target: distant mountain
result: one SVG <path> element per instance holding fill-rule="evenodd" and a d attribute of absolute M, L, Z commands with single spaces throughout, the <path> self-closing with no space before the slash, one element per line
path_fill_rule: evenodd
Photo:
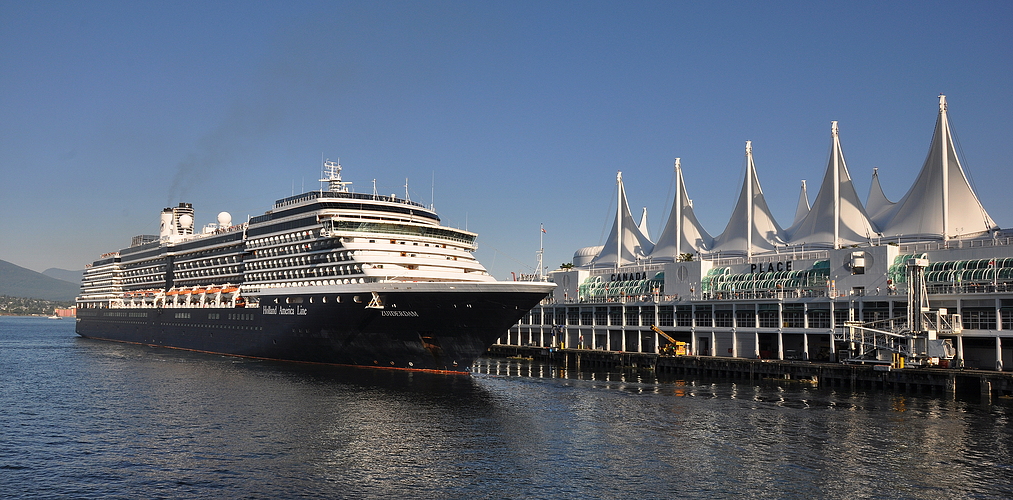
<path fill-rule="evenodd" d="M 50 268 L 42 272 L 42 274 L 53 278 L 69 282 L 79 286 L 82 280 L 84 270 L 77 271 L 73 271 L 57 268 Z"/>
<path fill-rule="evenodd" d="M 54 278 L 16 265 L 6 261 L 0 260 L 0 295 L 15 297 L 31 298 L 58 301 L 71 301 L 79 294 L 79 286 L 64 280 Z"/>

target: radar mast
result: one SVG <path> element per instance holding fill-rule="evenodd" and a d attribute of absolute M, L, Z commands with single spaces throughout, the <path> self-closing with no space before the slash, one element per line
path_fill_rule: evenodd
<path fill-rule="evenodd" d="M 341 176 L 341 172 L 342 168 L 340 164 L 340 160 L 336 161 L 325 160 L 323 164 L 324 172 L 323 177 L 320 182 L 328 182 L 328 191 L 333 192 L 339 192 L 344 193 L 348 192 L 348 185 L 353 183 L 349 181 L 342 181 Z"/>

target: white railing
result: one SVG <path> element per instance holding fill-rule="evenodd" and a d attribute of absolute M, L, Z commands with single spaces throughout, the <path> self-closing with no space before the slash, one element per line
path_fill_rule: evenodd
<path fill-rule="evenodd" d="M 989 239 L 983 238 L 961 240 L 957 239 L 944 241 L 904 244 L 900 245 L 900 252 L 903 254 L 909 254 L 918 253 L 936 250 L 942 250 L 968 248 L 984 248 L 1005 246 L 1009 246 L 1013 245 L 1013 238 L 1009 237 L 1003 238 L 993 238 Z"/>

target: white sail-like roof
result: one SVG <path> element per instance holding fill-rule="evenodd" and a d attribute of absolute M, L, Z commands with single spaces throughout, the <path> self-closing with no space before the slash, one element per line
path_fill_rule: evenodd
<path fill-rule="evenodd" d="M 643 207 L 641 219 L 638 227 L 642 234 L 650 240 L 650 237 L 648 225 L 648 212 L 647 207 Z"/>
<path fill-rule="evenodd" d="M 896 203 L 889 201 L 882 188 L 878 175 L 878 168 L 874 168 L 872 180 L 866 204 L 866 210 L 874 224 L 882 228 L 888 220 L 885 216 L 888 216 Z"/>
<path fill-rule="evenodd" d="M 751 141 L 746 142 L 746 161 L 747 165 L 745 179 L 732 215 L 723 233 L 714 238 L 712 252 L 719 252 L 723 255 L 749 255 L 760 252 L 773 251 L 776 247 L 785 245 L 784 233 L 771 214 L 763 196 L 756 174 L 752 153 Z"/>
<path fill-rule="evenodd" d="M 849 174 L 839 138 L 837 121 L 833 121 L 831 127 L 832 143 L 826 172 L 814 203 L 804 218 L 785 231 L 789 236 L 789 244 L 803 244 L 809 247 L 839 248 L 844 245 L 866 243 L 877 233 L 859 198 Z"/>
<path fill-rule="evenodd" d="M 921 171 L 907 194 L 884 216 L 884 236 L 908 239 L 947 239 L 957 236 L 970 236 L 997 229 L 997 225 L 984 209 L 969 183 L 957 156 L 948 122 L 945 96 L 939 95 L 939 113 L 930 149 Z"/>
<path fill-rule="evenodd" d="M 641 231 L 634 220 L 628 205 L 620 171 L 617 175 L 618 193 L 618 209 L 612 229 L 602 249 L 591 263 L 595 265 L 621 265 L 635 262 L 639 259 L 646 257 L 653 249 L 654 245 Z"/>
<path fill-rule="evenodd" d="M 811 207 L 808 201 L 807 195 L 806 180 L 801 180 L 801 188 L 799 200 L 796 211 L 795 217 L 793 221 L 793 225 L 797 225 L 800 221 L 804 219 L 809 212 Z"/>
<path fill-rule="evenodd" d="M 713 239 L 698 221 L 693 211 L 692 201 L 688 196 L 683 177 L 679 157 L 675 160 L 676 196 L 666 225 L 658 239 L 650 256 L 656 260 L 677 260 L 681 253 L 698 253 L 707 251 L 713 243 Z"/>

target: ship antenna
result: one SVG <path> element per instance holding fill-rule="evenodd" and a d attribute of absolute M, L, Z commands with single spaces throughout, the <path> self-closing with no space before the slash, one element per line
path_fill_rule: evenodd
<path fill-rule="evenodd" d="M 405 195 L 405 200 L 410 202 L 409 189 L 409 180 L 406 176 L 405 188 L 405 192 L 406 196 Z"/>
<path fill-rule="evenodd" d="M 340 159 L 336 161 L 325 160 L 323 164 L 324 170 L 324 175 L 320 182 L 328 182 L 328 191 L 335 192 L 340 192 L 344 193 L 348 192 L 348 185 L 353 184 L 348 181 L 342 181 L 341 174 L 342 167 L 340 166 Z"/>
<path fill-rule="evenodd" d="M 538 275 L 539 281 L 544 281 L 543 264 L 543 256 L 544 252 L 543 237 L 546 232 L 544 228 L 544 224 L 540 222 L 540 226 L 539 237 L 540 241 L 539 245 L 540 247 L 537 253 L 537 257 Z"/>

